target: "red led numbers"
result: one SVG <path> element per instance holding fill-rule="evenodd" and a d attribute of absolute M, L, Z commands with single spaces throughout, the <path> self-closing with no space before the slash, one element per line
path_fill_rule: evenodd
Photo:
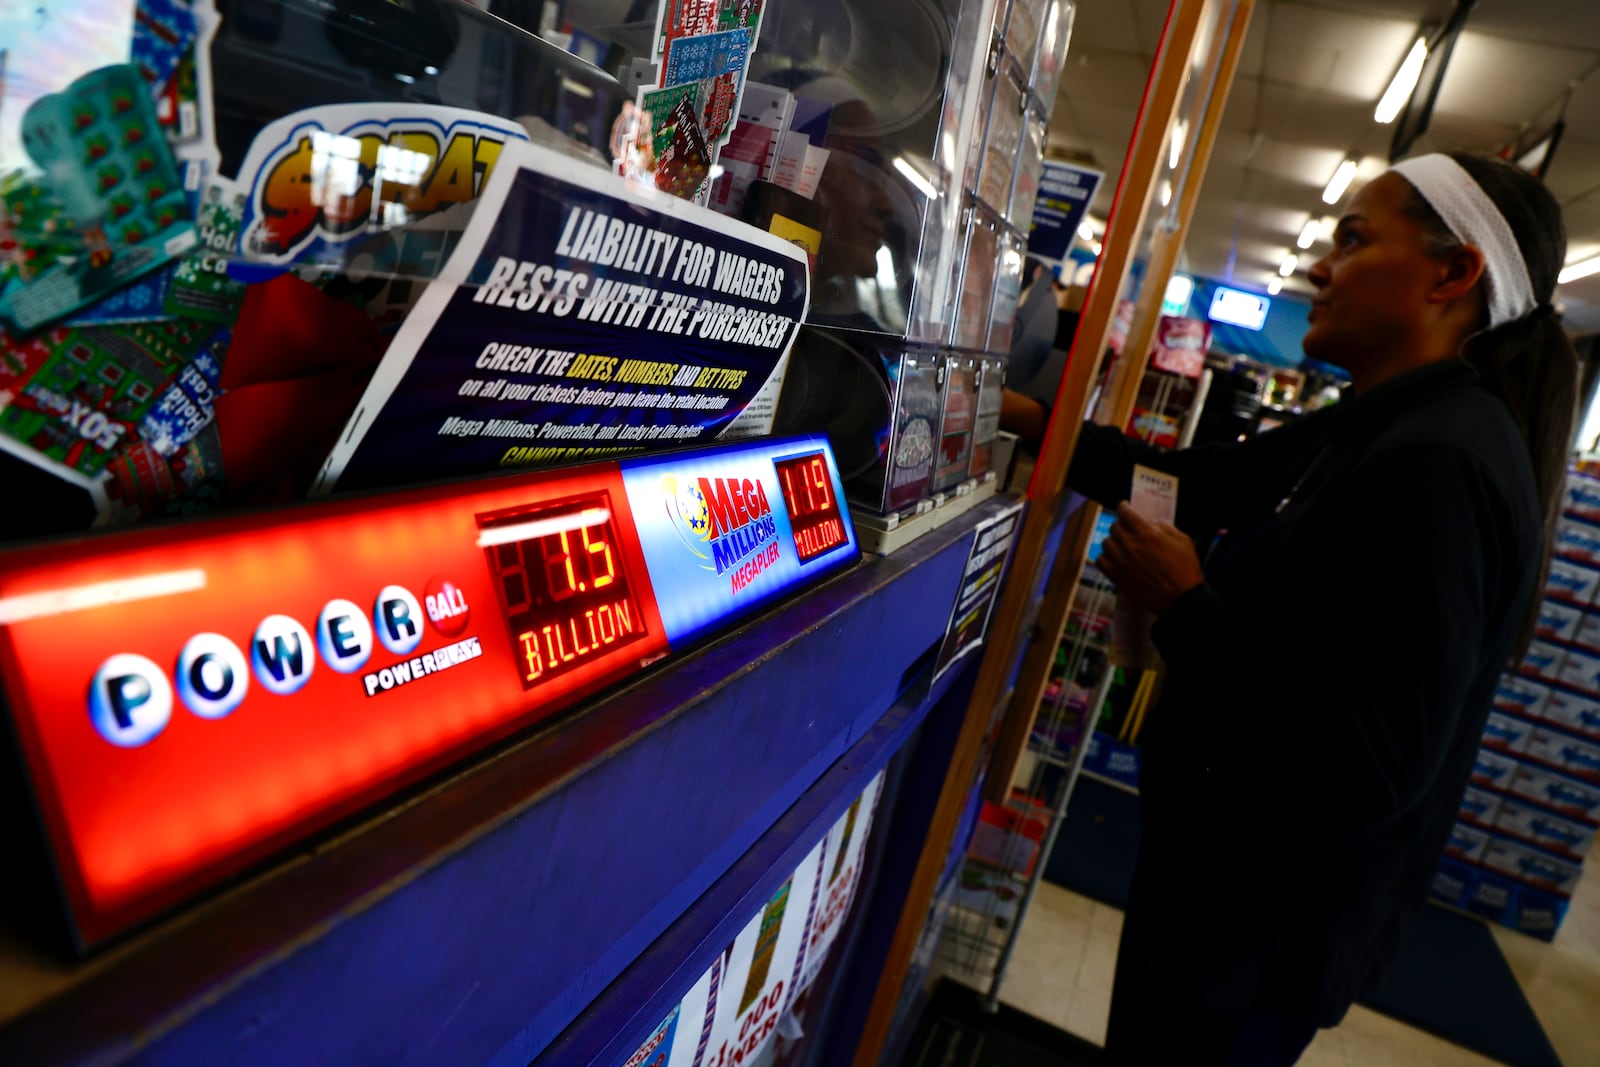
<path fill-rule="evenodd" d="M 775 467 L 779 475 L 799 559 L 804 562 L 847 543 L 849 539 L 841 515 L 837 496 L 834 491 L 825 453 L 816 452 L 776 462 Z"/>
<path fill-rule="evenodd" d="M 626 575 L 618 544 L 609 493 L 599 492 L 523 513 L 481 518 L 480 542 L 486 550 L 497 587 L 501 592 L 524 689 L 531 689 L 576 669 L 599 654 L 609 652 L 647 636 L 646 623 Z"/>

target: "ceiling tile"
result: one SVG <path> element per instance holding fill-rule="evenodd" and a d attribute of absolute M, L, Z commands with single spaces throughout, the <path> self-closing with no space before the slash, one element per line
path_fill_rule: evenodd
<path fill-rule="evenodd" d="M 1262 4 L 1255 9 L 1239 59 L 1238 76 L 1241 80 L 1247 78 L 1254 79 L 1261 75 L 1264 67 L 1270 22 L 1268 5 Z"/>
<path fill-rule="evenodd" d="M 1269 84 L 1263 87 L 1258 112 L 1260 133 L 1285 142 L 1310 141 L 1336 149 L 1366 153 L 1386 150 L 1390 137 L 1388 129 L 1372 122 L 1372 108 L 1366 101 L 1335 97 L 1293 87 Z"/>
<path fill-rule="evenodd" d="M 1126 3 L 1131 5 L 1140 39 L 1142 52 L 1153 57 L 1159 46 L 1170 8 L 1169 0 L 1084 0 L 1084 2 Z"/>
<path fill-rule="evenodd" d="M 1058 97 L 1063 94 L 1074 103 L 1084 100 L 1115 104 L 1125 108 L 1137 108 L 1149 79 L 1151 65 L 1148 60 L 1131 53 L 1087 49 L 1080 52 L 1065 65 Z"/>
<path fill-rule="evenodd" d="M 1417 36 L 1417 24 L 1414 20 L 1370 17 L 1296 4 L 1274 4 L 1270 9 L 1271 23 L 1266 47 L 1263 74 L 1267 81 L 1367 101 L 1374 106 Z"/>
<path fill-rule="evenodd" d="M 1469 30 L 1462 34 L 1450 59 L 1437 104 L 1439 114 L 1470 116 L 1514 125 L 1535 119 L 1546 107 L 1563 96 L 1569 83 L 1591 69 L 1596 59 L 1594 48 L 1600 45 L 1600 39 L 1591 43 L 1589 50 L 1543 46 L 1502 39 Z"/>
<path fill-rule="evenodd" d="M 1574 90 L 1571 100 L 1567 104 L 1564 116 L 1567 126 L 1566 136 L 1573 136 L 1600 143 L 1600 73 L 1589 75 L 1587 79 Z M 1559 111 L 1559 105 L 1544 115 L 1538 116 L 1538 126 L 1543 127 L 1554 120 Z M 1596 42 L 1600 44 L 1600 36 L 1596 36 Z"/>
<path fill-rule="evenodd" d="M 1571 208 L 1573 201 L 1594 195 L 1600 188 L 1600 143 L 1565 140 L 1558 149 L 1546 178 L 1547 183 L 1556 197 Z M 1593 231 L 1600 235 L 1600 219 L 1596 219 Z"/>
<path fill-rule="evenodd" d="M 1480 3 L 1470 16 L 1467 24 L 1473 31 L 1521 41 L 1558 46 L 1569 46 L 1576 43 L 1586 46 L 1600 46 L 1600 5 L 1591 0 L 1524 0 L 1518 3 L 1498 2 Z"/>
<path fill-rule="evenodd" d="M 1471 151 L 1494 152 L 1517 137 L 1517 126 L 1489 119 L 1459 114 L 1436 113 L 1425 132 L 1412 147 L 1410 155 L 1461 150 Z"/>
<path fill-rule="evenodd" d="M 1240 75 L 1231 88 L 1222 120 L 1223 129 L 1244 130 L 1253 130 L 1256 125 L 1262 89 L 1258 79 Z"/>
<path fill-rule="evenodd" d="M 1143 50 L 1143 43 L 1139 35 L 1132 6 L 1129 0 L 1095 0 L 1078 4 L 1075 15 L 1071 43 L 1072 52 L 1084 47 L 1102 48 L 1126 52 L 1139 52 Z"/>

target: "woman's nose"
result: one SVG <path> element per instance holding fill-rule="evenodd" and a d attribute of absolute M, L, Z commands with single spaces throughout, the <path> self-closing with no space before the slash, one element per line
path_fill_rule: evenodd
<path fill-rule="evenodd" d="M 1307 277 L 1315 287 L 1320 288 L 1325 287 L 1331 279 L 1326 255 L 1313 263 L 1307 271 Z"/>

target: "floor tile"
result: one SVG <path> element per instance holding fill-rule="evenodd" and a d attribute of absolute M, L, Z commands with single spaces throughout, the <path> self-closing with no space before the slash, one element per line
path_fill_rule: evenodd
<path fill-rule="evenodd" d="M 1001 998 L 1006 1003 L 1060 1028 L 1072 1030 L 1067 1024 L 1070 1007 L 1078 998 L 1077 990 L 1084 957 L 1091 938 L 1094 902 L 1048 883 L 1040 883 L 1007 972 Z"/>
<path fill-rule="evenodd" d="M 1551 944 L 1496 926 L 1489 927 L 1549 1039 L 1566 1067 L 1600 1067 L 1600 860 L 1588 862 L 1566 918 Z"/>

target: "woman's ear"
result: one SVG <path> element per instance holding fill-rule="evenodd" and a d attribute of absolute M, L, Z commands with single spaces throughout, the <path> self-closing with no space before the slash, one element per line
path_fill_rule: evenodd
<path fill-rule="evenodd" d="M 1429 294 L 1429 302 L 1443 304 L 1450 303 L 1468 294 L 1483 277 L 1486 266 L 1484 255 L 1478 247 L 1470 245 L 1460 245 L 1435 258 L 1442 268 Z"/>

